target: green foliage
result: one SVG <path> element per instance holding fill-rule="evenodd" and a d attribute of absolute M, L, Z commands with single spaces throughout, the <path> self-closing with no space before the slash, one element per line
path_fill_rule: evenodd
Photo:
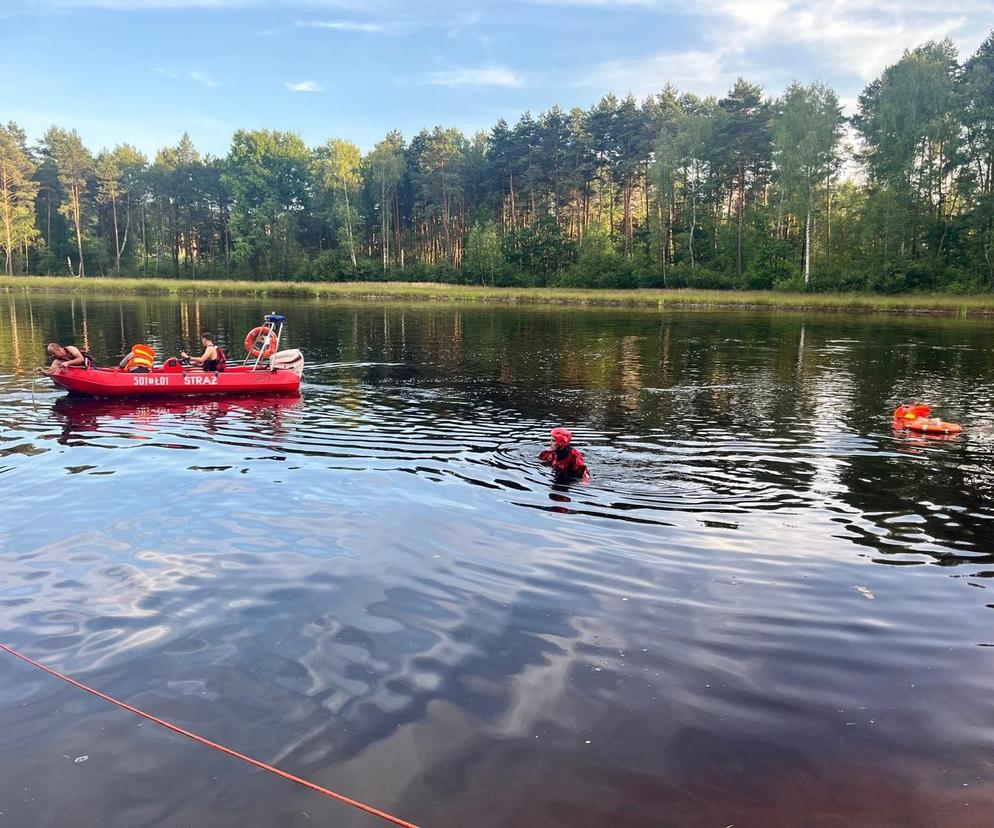
<path fill-rule="evenodd" d="M 397 131 L 388 134 L 364 156 L 351 141 L 336 138 L 311 149 L 294 133 L 271 130 L 239 130 L 224 158 L 202 157 L 187 135 L 149 160 L 125 144 L 92 157 L 75 132 L 53 126 L 35 150 L 15 124 L 0 131 L 0 242 L 8 273 L 42 268 L 51 274 L 127 273 L 176 278 L 291 278 L 309 281 L 437 281 L 452 285 L 618 289 L 675 287 L 732 290 L 876 291 L 881 292 L 994 290 L 994 35 L 961 65 L 950 42 L 928 43 L 906 53 L 865 88 L 851 123 L 860 142 L 856 151 L 845 144 L 839 98 L 826 85 L 793 83 L 776 99 L 741 77 L 721 100 L 682 93 L 670 86 L 643 100 L 607 95 L 589 109 L 553 107 L 471 136 L 441 125 L 420 131 L 408 144 Z"/>
<path fill-rule="evenodd" d="M 632 262 L 616 251 L 607 233 L 599 228 L 593 228 L 584 238 L 580 246 L 578 260 L 570 266 L 554 284 L 575 287 L 585 287 L 625 289 L 638 287 Z"/>
<path fill-rule="evenodd" d="M 43 151 L 52 164 L 56 174 L 60 198 L 58 212 L 71 224 L 74 231 L 78 258 L 76 273 L 81 277 L 85 275 L 84 241 L 89 238 L 90 222 L 89 204 L 94 162 L 92 157 L 75 130 L 69 131 L 53 126 L 46 133 L 43 140 Z"/>
<path fill-rule="evenodd" d="M 34 222 L 35 198 L 39 187 L 34 178 L 35 165 L 28 151 L 25 132 L 11 122 L 5 127 L 0 124 L 0 249 L 4 254 L 6 275 L 14 274 L 14 258 L 19 250 L 26 251 L 39 235 Z"/>
<path fill-rule="evenodd" d="M 233 197 L 231 224 L 234 234 L 232 257 L 236 263 L 273 275 L 290 271 L 292 254 L 300 217 L 308 206 L 311 178 L 311 155 L 301 138 L 293 133 L 268 130 L 240 130 L 234 134 L 223 180 Z"/>
<path fill-rule="evenodd" d="M 507 265 L 501 245 L 500 237 L 495 222 L 482 223 L 478 222 L 471 229 L 467 235 L 463 270 L 467 278 L 467 282 L 478 282 L 484 285 L 497 283 L 503 276 Z"/>

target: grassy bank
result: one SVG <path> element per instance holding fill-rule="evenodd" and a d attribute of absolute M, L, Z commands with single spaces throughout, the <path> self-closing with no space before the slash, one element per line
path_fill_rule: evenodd
<path fill-rule="evenodd" d="M 121 278 L 32 277 L 0 277 L 0 290 L 7 292 L 67 292 L 95 294 L 236 296 L 259 297 L 290 297 L 350 300 L 448 301 L 515 304 L 565 304 L 597 306 L 732 308 L 775 308 L 805 310 L 994 315 L 994 295 L 968 295 L 917 294 L 892 296 L 868 294 L 810 294 L 761 291 L 647 290 L 592 290 L 552 288 L 499 288 L 431 283 L 369 282 L 324 283 L 313 282 L 196 280 Z"/>

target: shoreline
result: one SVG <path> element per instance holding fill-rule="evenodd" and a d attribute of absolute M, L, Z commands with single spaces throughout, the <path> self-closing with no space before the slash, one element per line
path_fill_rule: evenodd
<path fill-rule="evenodd" d="M 765 310 L 883 313 L 958 316 L 994 316 L 994 294 L 958 295 L 928 294 L 885 295 L 853 293 L 807 294 L 766 291 L 731 291 L 680 289 L 597 290 L 561 288 L 506 288 L 418 282 L 318 282 L 209 280 L 115 277 L 82 278 L 31 276 L 0 277 L 0 291 L 7 293 L 81 293 L 106 294 L 270 297 L 368 301 L 455 302 L 486 304 L 612 307 Z"/>

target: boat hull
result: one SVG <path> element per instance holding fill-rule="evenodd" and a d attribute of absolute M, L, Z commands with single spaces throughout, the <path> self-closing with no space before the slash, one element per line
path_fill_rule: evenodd
<path fill-rule="evenodd" d="M 221 372 L 205 372 L 201 370 L 166 371 L 157 369 L 149 373 L 130 373 L 115 369 L 91 368 L 68 368 L 53 374 L 51 378 L 56 385 L 75 395 L 90 397 L 164 397 L 187 396 L 277 394 L 299 394 L 301 379 L 293 370 L 281 369 L 254 370 L 250 367 L 236 366 Z"/>

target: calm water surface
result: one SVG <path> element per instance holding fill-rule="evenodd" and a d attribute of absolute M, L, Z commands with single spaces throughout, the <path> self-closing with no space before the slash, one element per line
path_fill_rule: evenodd
<path fill-rule="evenodd" d="M 111 402 L 72 400 L 30 377 L 47 339 L 87 343 L 100 362 L 114 359 L 134 340 L 150 340 L 164 355 L 194 346 L 198 329 L 217 330 L 233 352 L 270 304 L 241 300 L 12 298 L 0 295 L 0 627 L 3 641 L 104 691 L 233 747 L 426 826 L 987 826 L 994 800 L 994 324 L 980 321 L 768 314 L 348 305 L 284 300 L 291 340 L 309 359 L 299 400 Z M 143 722 L 0 653 L 0 826 L 375 826 L 378 821 Z M 534 460 L 551 426 L 572 426 L 594 474 L 590 486 L 558 486 Z M 916 439 L 893 433 L 888 412 L 903 396 L 923 397 L 970 428 L 955 440 Z"/>

